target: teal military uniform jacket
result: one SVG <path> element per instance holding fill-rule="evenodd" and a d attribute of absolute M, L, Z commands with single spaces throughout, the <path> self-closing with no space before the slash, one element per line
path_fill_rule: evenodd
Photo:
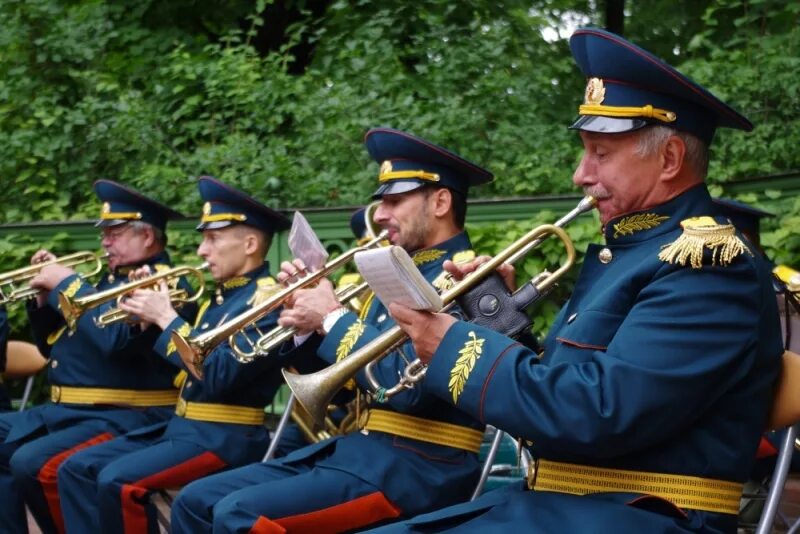
<path fill-rule="evenodd" d="M 590 245 L 573 294 L 554 322 L 540 355 L 493 331 L 460 321 L 448 330 L 427 371 L 426 388 L 463 411 L 527 441 L 534 459 L 596 467 L 692 476 L 739 483 L 747 479 L 771 402 L 772 388 L 780 368 L 782 346 L 770 274 L 760 255 L 737 249 L 727 235 L 728 250 L 708 243 L 692 250 L 681 222 L 715 213 L 705 186 L 699 185 L 663 205 L 614 219 L 604 227 L 606 245 Z M 669 501 L 642 493 L 603 492 L 580 497 L 557 492 L 513 489 L 466 505 L 420 517 L 411 525 L 435 522 L 479 528 L 495 525 L 498 518 L 529 531 L 634 531 L 646 527 L 649 531 L 734 529 L 736 515 L 682 508 Z M 678 244 L 678 251 L 697 253 L 694 268 L 690 257 L 667 256 Z"/>

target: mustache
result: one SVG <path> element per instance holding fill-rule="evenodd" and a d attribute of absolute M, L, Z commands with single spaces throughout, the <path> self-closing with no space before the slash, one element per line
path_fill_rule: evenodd
<path fill-rule="evenodd" d="M 584 195 L 588 195 L 593 197 L 597 200 L 604 200 L 611 197 L 610 193 L 603 188 L 598 186 L 591 186 L 583 188 Z"/>

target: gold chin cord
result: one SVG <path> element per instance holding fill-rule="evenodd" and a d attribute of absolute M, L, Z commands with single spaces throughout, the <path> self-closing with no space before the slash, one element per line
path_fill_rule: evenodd
<path fill-rule="evenodd" d="M 215 328 L 191 338 L 186 338 L 176 331 L 172 333 L 171 338 L 184 361 L 202 362 L 211 350 L 223 342 L 228 341 L 237 360 L 246 364 L 260 355 L 269 353 L 263 348 L 278 346 L 278 339 L 288 339 L 295 332 L 288 329 L 263 333 L 256 325 L 257 321 L 278 308 L 297 290 L 313 286 L 350 261 L 357 252 L 381 246 L 386 237 L 386 232 L 381 232 L 378 236 L 361 246 L 348 250 L 326 264 L 319 270 L 308 275 L 291 285 L 279 291 L 269 298 Z M 261 346 L 249 338 L 248 332 L 254 332 L 259 338 Z M 237 343 L 237 336 L 243 338 L 243 343 Z M 242 344 L 247 345 L 243 349 Z"/>
<path fill-rule="evenodd" d="M 418 358 L 407 366 L 399 382 L 390 388 L 385 388 L 374 379 L 368 371 L 371 364 L 378 361 L 408 339 L 399 326 L 394 326 L 345 358 L 318 372 L 306 375 L 299 375 L 288 370 L 283 370 L 286 383 L 317 425 L 321 424 L 332 396 L 360 371 L 364 369 L 377 400 L 384 401 L 394 395 L 411 387 L 425 377 L 426 368 Z M 538 292 L 546 292 L 574 263 L 576 254 L 573 243 L 562 227 L 580 215 L 593 209 L 597 203 L 593 197 L 584 197 L 574 209 L 553 224 L 542 225 L 533 229 L 442 294 L 442 300 L 445 305 L 442 311 L 447 310 L 458 297 L 465 294 L 478 285 L 503 263 L 514 263 L 537 247 L 550 236 L 556 236 L 563 244 L 567 254 L 566 261 L 552 273 L 543 273 L 532 280 Z"/>
<path fill-rule="evenodd" d="M 202 271 L 208 268 L 209 263 L 205 262 L 197 267 L 179 266 L 157 272 L 147 277 L 82 297 L 76 297 L 68 295 L 63 292 L 59 295 L 59 302 L 61 311 L 70 330 L 74 329 L 81 316 L 87 311 L 114 300 L 118 303 L 136 289 L 157 287 L 162 280 L 176 287 L 178 280 L 182 277 L 196 277 L 198 288 L 190 295 L 186 290 L 175 287 L 170 287 L 170 299 L 174 307 L 178 308 L 185 304 L 197 301 L 204 292 L 205 283 Z M 95 324 L 101 328 L 122 321 L 136 321 L 117 306 L 95 318 Z"/>
<path fill-rule="evenodd" d="M 43 267 L 50 265 L 57 264 L 74 269 L 82 265 L 89 265 L 94 264 L 88 272 L 80 273 L 81 278 L 87 278 L 97 274 L 103 269 L 103 261 L 105 257 L 89 251 L 81 251 L 44 262 L 0 274 L 0 305 L 10 304 L 35 297 L 41 290 L 30 286 L 30 281 L 37 276 Z"/>

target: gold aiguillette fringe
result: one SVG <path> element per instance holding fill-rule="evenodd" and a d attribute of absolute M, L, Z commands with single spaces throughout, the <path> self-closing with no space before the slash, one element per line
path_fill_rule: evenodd
<path fill-rule="evenodd" d="M 670 263 L 684 266 L 688 264 L 695 269 L 702 268 L 704 252 L 707 249 L 711 251 L 712 265 L 718 264 L 722 266 L 729 265 L 733 259 L 744 253 L 752 255 L 752 253 L 743 241 L 735 234 L 735 228 L 731 225 L 718 224 L 708 217 L 684 220 L 681 224 L 684 229 L 683 234 L 674 242 L 664 247 L 658 256 L 660 260 Z"/>

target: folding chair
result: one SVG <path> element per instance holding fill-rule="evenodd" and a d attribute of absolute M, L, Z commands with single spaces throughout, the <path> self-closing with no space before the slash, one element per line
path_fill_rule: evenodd
<path fill-rule="evenodd" d="M 32 343 L 14 340 L 10 340 L 7 346 L 7 358 L 6 369 L 3 375 L 8 378 L 26 378 L 25 386 L 22 398 L 18 400 L 14 398 L 14 403 L 19 402 L 18 410 L 21 411 L 27 407 L 33 387 L 35 376 L 38 372 L 46 366 L 47 360 Z"/>

